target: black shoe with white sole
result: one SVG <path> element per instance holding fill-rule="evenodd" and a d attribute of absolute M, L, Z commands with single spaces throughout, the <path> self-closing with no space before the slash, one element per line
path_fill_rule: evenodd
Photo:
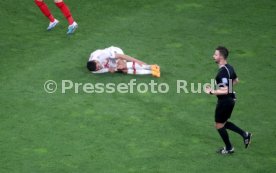
<path fill-rule="evenodd" d="M 226 149 L 226 147 L 224 147 L 220 149 L 216 152 L 219 154 L 226 155 L 233 154 L 234 152 L 234 147 L 233 147 L 229 150 Z"/>
<path fill-rule="evenodd" d="M 247 135 L 244 139 L 244 142 L 245 148 L 249 148 L 248 147 L 251 142 L 252 137 L 252 133 L 248 132 L 246 132 L 246 136 Z"/>

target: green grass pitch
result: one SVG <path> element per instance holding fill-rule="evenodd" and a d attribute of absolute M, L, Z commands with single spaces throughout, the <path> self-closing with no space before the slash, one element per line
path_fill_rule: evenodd
<path fill-rule="evenodd" d="M 51 0 L 46 1 L 52 12 L 61 22 L 54 31 L 46 32 L 48 21 L 40 12 L 32 0 L 0 0 L 0 173 L 7 173 L 122 173 L 195 173 L 208 172 L 273 173 L 276 168 L 276 113 L 275 109 L 276 95 L 276 0 L 234 0 L 228 1 L 200 0 L 65 0 L 79 25 L 76 34 L 70 37 L 66 36 L 67 22 Z M 223 144 L 213 125 L 216 98 L 203 94 L 176 94 L 176 80 L 186 80 L 190 82 L 209 82 L 217 72 L 217 68 L 212 59 L 214 48 L 218 45 L 224 45 L 231 50 L 229 61 L 236 69 L 241 83 L 234 88 L 238 94 L 238 101 L 232 116 L 232 121 L 254 134 L 252 145 L 246 150 L 243 145 L 241 137 L 231 132 L 229 134 L 236 151 L 234 155 L 224 157 L 216 154 L 215 150 Z M 128 54 L 150 63 L 156 63 L 161 66 L 162 78 L 155 79 L 150 76 L 130 76 L 119 74 L 93 75 L 88 72 L 85 66 L 90 53 L 96 49 L 111 46 L 119 46 Z M 154 79 L 158 83 L 167 82 L 170 86 L 170 92 L 166 94 L 139 93 L 127 94 L 88 94 L 81 92 L 77 95 L 72 91 L 62 94 L 59 87 L 55 94 L 47 94 L 43 88 L 44 82 L 51 79 L 57 81 L 60 85 L 61 80 L 70 80 L 81 83 L 106 83 L 111 82 L 115 83 L 128 82 L 133 78 L 140 82 L 149 82 Z"/>

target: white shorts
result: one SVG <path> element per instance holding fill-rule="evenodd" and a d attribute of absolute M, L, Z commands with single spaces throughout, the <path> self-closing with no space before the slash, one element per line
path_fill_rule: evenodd
<path fill-rule="evenodd" d="M 118 54 L 124 54 L 123 50 L 121 48 L 112 46 L 107 49 L 109 49 L 113 52 L 117 53 Z"/>

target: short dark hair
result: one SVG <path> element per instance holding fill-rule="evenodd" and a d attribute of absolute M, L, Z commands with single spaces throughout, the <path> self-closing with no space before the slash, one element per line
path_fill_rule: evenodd
<path fill-rule="evenodd" d="M 223 46 L 219 46 L 215 49 L 219 51 L 222 56 L 226 59 L 228 58 L 229 52 L 227 48 Z"/>
<path fill-rule="evenodd" d="M 89 71 L 96 71 L 96 62 L 94 61 L 88 61 L 87 63 L 87 67 Z"/>

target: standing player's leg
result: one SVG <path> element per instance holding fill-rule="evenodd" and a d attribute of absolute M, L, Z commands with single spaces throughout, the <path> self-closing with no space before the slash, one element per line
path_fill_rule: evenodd
<path fill-rule="evenodd" d="M 54 28 L 59 22 L 58 20 L 54 18 L 54 17 L 51 13 L 48 7 L 43 0 L 34 0 L 34 1 L 36 4 L 40 9 L 43 14 L 49 19 L 50 23 L 47 29 L 48 30 L 50 30 Z"/>
<path fill-rule="evenodd" d="M 74 33 L 78 26 L 78 25 L 74 20 L 68 7 L 63 1 L 64 0 L 54 0 L 54 1 L 56 5 L 61 11 L 68 21 L 69 25 L 67 34 L 71 34 Z"/>

